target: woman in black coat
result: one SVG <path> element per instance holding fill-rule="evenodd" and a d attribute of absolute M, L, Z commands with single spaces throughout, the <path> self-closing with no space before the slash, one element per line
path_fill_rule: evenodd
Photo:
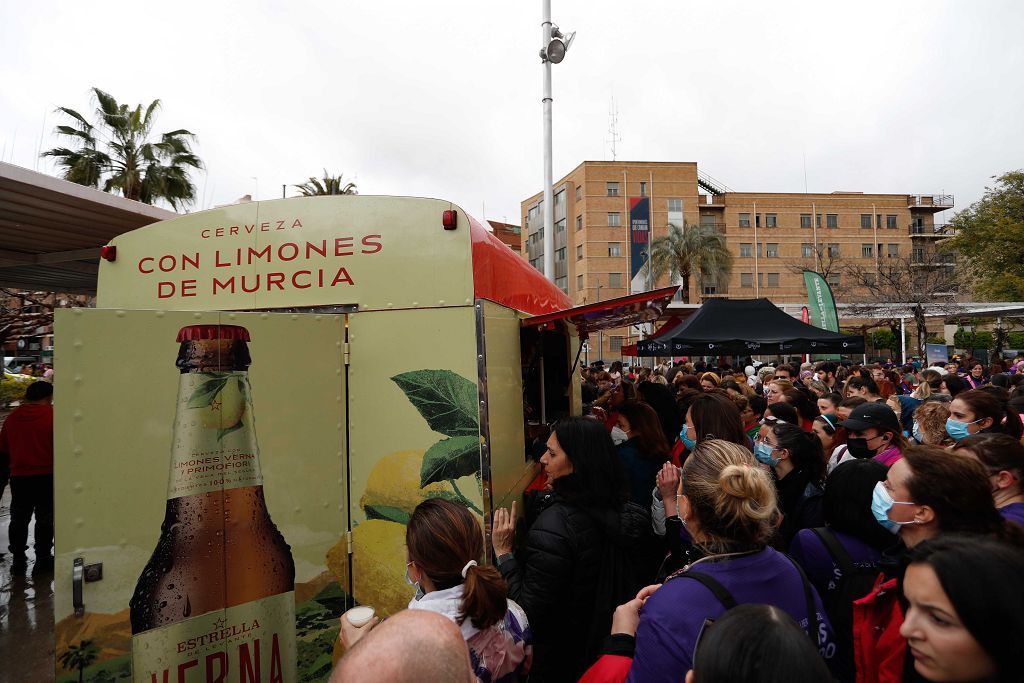
<path fill-rule="evenodd" d="M 623 544 L 620 517 L 624 496 L 622 471 L 612 441 L 601 423 L 588 418 L 568 418 L 556 424 L 541 461 L 553 489 L 542 500 L 540 513 L 528 531 L 524 545 L 513 554 L 515 510 L 495 509 L 492 526 L 492 539 L 498 567 L 508 584 L 508 596 L 525 610 L 534 638 L 534 658 L 530 676 L 531 683 L 550 681 L 576 681 L 597 656 L 618 600 L 634 588 Z"/>

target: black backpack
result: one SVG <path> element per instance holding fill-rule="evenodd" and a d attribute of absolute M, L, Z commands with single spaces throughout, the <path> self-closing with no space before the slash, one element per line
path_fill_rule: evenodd
<path fill-rule="evenodd" d="M 812 530 L 821 541 L 829 554 L 842 573 L 842 576 L 835 588 L 824 592 L 821 597 L 827 614 L 832 625 L 839 647 L 840 656 L 852 666 L 853 640 L 853 602 L 869 594 L 873 590 L 880 571 L 878 563 L 856 564 L 831 530 L 826 527 L 820 527 Z"/>

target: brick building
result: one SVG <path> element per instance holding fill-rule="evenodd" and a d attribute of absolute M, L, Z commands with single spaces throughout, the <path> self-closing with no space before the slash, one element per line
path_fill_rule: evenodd
<path fill-rule="evenodd" d="M 868 292 L 851 281 L 844 282 L 841 265 L 854 262 L 869 272 L 886 259 L 898 258 L 935 265 L 936 240 L 951 234 L 935 215 L 953 206 L 951 195 L 871 194 L 858 192 L 808 193 L 762 193 L 736 192 L 698 170 L 696 162 L 585 162 L 554 184 L 555 282 L 579 305 L 630 294 L 631 280 L 646 258 L 646 247 L 631 248 L 630 219 L 642 216 L 649 223 L 651 240 L 667 234 L 669 224 L 689 223 L 724 235 L 735 260 L 728 282 L 690 282 L 690 302 L 714 295 L 738 298 L 767 297 L 777 304 L 806 303 L 802 268 L 826 273 L 839 302 L 864 299 Z M 543 272 L 543 194 L 539 193 L 521 202 L 522 223 L 526 232 L 522 252 L 532 265 Z M 636 331 L 620 330 L 606 334 L 600 357 L 617 358 L 621 346 L 637 339 Z M 653 283 L 634 281 L 632 292 L 670 284 L 667 275 Z M 954 265 L 951 259 L 942 266 L 952 282 Z"/>
<path fill-rule="evenodd" d="M 521 233 L 521 226 L 490 220 L 486 220 L 491 228 L 495 236 L 514 251 L 520 252 L 522 244 Z"/>

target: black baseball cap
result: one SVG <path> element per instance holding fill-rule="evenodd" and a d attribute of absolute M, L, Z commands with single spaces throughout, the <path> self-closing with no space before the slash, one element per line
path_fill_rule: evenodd
<path fill-rule="evenodd" d="M 877 402 L 870 402 L 856 407 L 852 410 L 849 418 L 841 423 L 843 427 L 851 431 L 863 431 L 870 428 L 875 428 L 896 433 L 902 433 L 902 428 L 895 412 L 885 403 Z"/>

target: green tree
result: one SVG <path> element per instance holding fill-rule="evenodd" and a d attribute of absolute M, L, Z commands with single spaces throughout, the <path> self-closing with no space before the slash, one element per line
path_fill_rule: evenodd
<path fill-rule="evenodd" d="M 876 351 L 885 350 L 895 352 L 897 348 L 897 344 L 898 336 L 893 334 L 892 330 L 886 329 L 879 329 L 869 334 L 869 340 L 871 345 Z"/>
<path fill-rule="evenodd" d="M 726 245 L 725 236 L 714 230 L 688 224 L 684 222 L 682 227 L 669 223 L 667 235 L 652 240 L 650 265 L 654 281 L 667 272 L 671 280 L 680 282 L 683 302 L 689 303 L 689 287 L 691 278 L 696 277 L 698 282 L 712 282 L 727 279 L 732 270 L 733 256 Z"/>
<path fill-rule="evenodd" d="M 91 89 L 97 102 L 95 126 L 76 110 L 60 106 L 56 111 L 68 117 L 71 125 L 58 125 L 54 131 L 60 136 L 68 138 L 76 144 L 76 148 L 60 147 L 43 152 L 42 156 L 55 158 L 65 180 L 93 187 L 102 186 L 105 192 L 118 192 L 126 198 L 150 204 L 163 200 L 176 210 L 181 206 L 189 206 L 195 201 L 196 189 L 190 178 L 191 169 L 203 169 L 203 162 L 192 152 L 191 145 L 196 137 L 188 130 L 180 129 L 154 136 L 153 129 L 157 112 L 161 105 L 160 100 L 154 100 L 145 108 L 140 104 L 133 109 L 119 103 L 109 94 L 95 87 Z"/>
<path fill-rule="evenodd" d="M 343 180 L 343 175 L 331 176 L 325 168 L 323 174 L 322 180 L 311 176 L 307 182 L 293 186 L 300 191 L 301 196 L 351 195 L 357 194 L 357 189 L 355 183 Z"/>
<path fill-rule="evenodd" d="M 83 640 L 77 645 L 71 645 L 62 653 L 58 659 L 59 662 L 64 669 L 70 671 L 77 669 L 79 674 L 79 683 L 83 683 L 84 679 L 84 669 L 93 663 L 97 658 L 100 650 L 95 646 L 91 640 Z"/>
<path fill-rule="evenodd" d="M 957 232 L 956 236 L 943 242 L 961 255 L 959 262 L 961 273 L 971 284 L 973 292 L 982 299 L 1012 301 L 1024 299 L 1024 170 L 1015 170 L 996 178 L 996 186 L 987 188 L 982 198 L 953 217 L 950 224 Z"/>

